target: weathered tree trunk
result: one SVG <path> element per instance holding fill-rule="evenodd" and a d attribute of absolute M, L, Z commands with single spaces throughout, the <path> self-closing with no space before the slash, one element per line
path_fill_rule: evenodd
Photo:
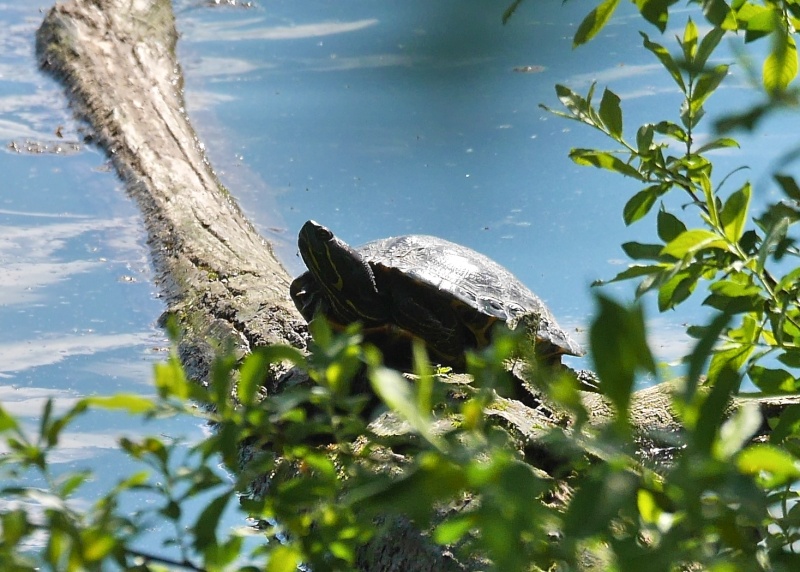
<path fill-rule="evenodd" d="M 62 80 L 77 117 L 88 125 L 93 140 L 108 153 L 120 177 L 142 210 L 159 285 L 167 305 L 166 313 L 176 317 L 182 329 L 181 354 L 191 376 L 203 381 L 217 344 L 232 345 L 242 353 L 257 345 L 287 343 L 305 349 L 305 325 L 288 296 L 290 278 L 270 248 L 241 213 L 232 197 L 217 179 L 184 111 L 181 70 L 175 55 L 176 32 L 170 0 L 72 0 L 51 8 L 38 32 L 37 47 L 42 67 Z M 467 569 L 400 520 L 392 533 L 372 544 L 363 554 L 362 570 L 446 570 Z M 633 404 L 633 424 L 643 432 L 673 431 L 679 426 L 670 408 L 669 392 L 666 385 L 638 393 Z M 537 432 L 555 422 L 543 408 L 531 409 L 514 400 L 490 412 L 518 433 L 535 439 Z M 611 410 L 599 396 L 588 396 L 586 401 L 597 423 L 608 419 Z M 760 401 L 763 410 L 780 409 L 787 400 Z M 274 371 L 273 381 L 285 372 Z"/>
<path fill-rule="evenodd" d="M 290 278 L 268 245 L 255 231 L 216 176 L 185 113 L 182 93 L 183 77 L 174 52 L 177 36 L 170 1 L 114 0 L 84 0 L 60 4 L 51 9 L 37 34 L 37 48 L 42 68 L 58 76 L 66 86 L 75 114 L 89 125 L 92 140 L 107 152 L 120 176 L 142 210 L 159 285 L 166 301 L 168 314 L 176 316 L 185 333 L 181 341 L 182 356 L 195 377 L 203 378 L 213 351 L 210 340 L 234 345 L 244 351 L 256 344 L 290 343 L 303 348 L 302 320 L 287 295 Z"/>

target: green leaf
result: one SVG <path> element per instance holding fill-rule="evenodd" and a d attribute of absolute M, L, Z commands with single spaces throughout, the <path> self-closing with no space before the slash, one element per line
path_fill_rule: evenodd
<path fill-rule="evenodd" d="M 721 27 L 716 27 L 702 38 L 693 62 L 693 70 L 700 71 L 705 67 L 708 59 L 727 32 Z"/>
<path fill-rule="evenodd" d="M 782 363 L 792 368 L 796 368 L 800 367 L 800 349 L 794 348 L 787 348 L 778 356 L 778 360 Z"/>
<path fill-rule="evenodd" d="M 800 405 L 792 405 L 787 407 L 781 413 L 777 423 L 770 435 L 770 443 L 779 444 L 789 437 L 796 438 L 800 435 Z"/>
<path fill-rule="evenodd" d="M 189 399 L 193 392 L 192 382 L 187 379 L 179 360 L 174 356 L 170 356 L 167 362 L 155 364 L 154 368 L 155 374 L 155 383 L 161 397 L 175 397 L 182 400 Z"/>
<path fill-rule="evenodd" d="M 784 450 L 769 444 L 755 444 L 742 451 L 736 459 L 736 465 L 739 471 L 747 475 L 752 475 L 760 481 L 762 486 L 771 488 L 786 485 L 800 478 L 800 468 L 793 456 Z"/>
<path fill-rule="evenodd" d="M 730 242 L 738 242 L 743 234 L 748 212 L 751 195 L 751 187 L 749 183 L 745 183 L 743 187 L 731 194 L 731 195 L 725 203 L 720 214 L 720 219 L 725 235 Z"/>
<path fill-rule="evenodd" d="M 688 135 L 684 129 L 677 124 L 667 121 L 661 121 L 655 125 L 655 131 L 659 133 L 667 136 L 677 141 L 684 143 L 688 142 Z"/>
<path fill-rule="evenodd" d="M 93 406 L 105 409 L 118 410 L 124 410 L 133 415 L 145 414 L 157 410 L 157 405 L 151 398 L 140 395 L 132 394 L 118 394 L 111 396 L 94 396 L 85 398 L 86 403 Z"/>
<path fill-rule="evenodd" d="M 727 280 L 723 279 L 715 282 L 710 286 L 711 294 L 704 300 L 702 304 L 733 314 L 755 312 L 762 312 L 764 305 L 764 300 L 761 296 L 763 292 L 761 288 L 749 281 Z"/>
<path fill-rule="evenodd" d="M 685 25 L 683 37 L 679 42 L 684 54 L 684 58 L 686 62 L 692 64 L 697 50 L 698 32 L 697 27 L 690 17 Z"/>
<path fill-rule="evenodd" d="M 668 50 L 661 45 L 650 40 L 646 33 L 640 32 L 640 34 L 643 38 L 643 46 L 655 55 L 666 69 L 683 92 L 686 92 L 686 86 L 682 76 L 680 68 L 670 54 Z"/>
<path fill-rule="evenodd" d="M 0 405 L 0 432 L 12 431 L 17 432 L 19 431 L 19 425 L 16 419 L 9 413 Z"/>
<path fill-rule="evenodd" d="M 799 385 L 797 378 L 788 371 L 784 369 L 775 369 L 767 368 L 762 366 L 754 365 L 748 371 L 749 376 L 755 385 L 765 394 L 776 394 L 797 393 Z"/>
<path fill-rule="evenodd" d="M 695 150 L 695 154 L 701 154 L 712 150 L 735 147 L 739 149 L 739 143 L 735 139 L 729 138 L 718 138 L 707 143 L 701 146 Z"/>
<path fill-rule="evenodd" d="M 583 119 L 587 114 L 589 107 L 588 101 L 584 98 L 564 85 L 556 84 L 555 88 L 557 97 L 562 104 L 577 118 Z"/>
<path fill-rule="evenodd" d="M 772 50 L 763 63 L 763 85 L 769 93 L 774 94 L 785 90 L 798 73 L 798 59 L 795 39 L 782 30 L 777 30 L 773 32 L 775 39 Z"/>
<path fill-rule="evenodd" d="M 59 495 L 65 498 L 67 498 L 84 483 L 91 479 L 92 475 L 89 471 L 80 471 L 82 472 L 69 473 L 59 478 L 56 487 Z"/>
<path fill-rule="evenodd" d="M 207 546 L 217 544 L 216 533 L 217 527 L 222 514 L 233 495 L 232 491 L 227 491 L 212 500 L 207 504 L 198 517 L 192 529 L 195 536 L 194 543 L 195 547 L 199 552 L 209 547 Z"/>
<path fill-rule="evenodd" d="M 675 216 L 662 209 L 658 211 L 657 224 L 657 232 L 660 239 L 667 243 L 673 240 L 683 233 L 686 232 L 687 228 L 683 222 Z"/>
<path fill-rule="evenodd" d="M 716 457 L 726 461 L 738 452 L 742 447 L 746 445 L 762 424 L 762 417 L 757 405 L 753 403 L 748 403 L 733 412 L 720 428 L 719 436 L 714 445 L 714 452 Z"/>
<path fill-rule="evenodd" d="M 727 3 L 723 0 L 703 0 L 703 12 L 707 20 L 716 27 L 725 30 L 735 30 L 737 26 L 735 17 Z"/>
<path fill-rule="evenodd" d="M 637 152 L 644 159 L 652 156 L 652 150 L 655 127 L 653 124 L 645 124 L 638 129 L 636 138 L 637 142 Z"/>
<path fill-rule="evenodd" d="M 444 545 L 455 543 L 476 526 L 476 515 L 467 513 L 458 515 L 447 519 L 436 527 L 433 533 L 433 538 L 436 543 Z"/>
<path fill-rule="evenodd" d="M 664 245 L 654 244 L 646 244 L 635 242 L 626 242 L 621 245 L 626 254 L 632 259 L 637 260 L 657 260 L 661 259 L 661 251 Z"/>
<path fill-rule="evenodd" d="M 627 202 L 623 210 L 623 219 L 626 225 L 629 225 L 644 217 L 651 210 L 657 199 L 665 193 L 669 188 L 665 185 L 654 185 L 648 187 L 637 193 Z"/>
<path fill-rule="evenodd" d="M 767 235 L 764 240 L 759 251 L 756 270 L 760 273 L 764 268 L 768 257 L 774 250 L 785 238 L 787 234 L 789 226 L 789 218 L 779 218 L 768 230 Z"/>
<path fill-rule="evenodd" d="M 649 265 L 645 266 L 641 265 L 631 265 L 625 270 L 617 274 L 615 277 L 608 281 L 608 283 L 621 281 L 659 273 L 664 270 L 664 267 L 659 265 Z M 607 282 L 599 281 L 593 283 L 593 286 L 599 286 Z"/>
<path fill-rule="evenodd" d="M 394 370 L 384 367 L 377 367 L 370 370 L 369 378 L 372 386 L 378 396 L 393 410 L 406 420 L 413 429 L 430 443 L 437 447 L 443 446 L 441 439 L 432 432 L 432 421 L 428 411 L 422 411 L 417 407 L 416 400 L 410 383 Z"/>
<path fill-rule="evenodd" d="M 591 166 L 604 169 L 637 179 L 641 181 L 645 180 L 643 176 L 632 166 L 624 162 L 612 153 L 588 149 L 571 149 L 569 156 L 576 164 L 584 166 Z"/>
<path fill-rule="evenodd" d="M 780 186 L 787 197 L 795 201 L 800 202 L 800 187 L 792 175 L 780 174 L 775 173 L 774 177 L 776 181 Z"/>
<path fill-rule="evenodd" d="M 692 434 L 692 445 L 703 455 L 710 454 L 714 445 L 719 431 L 727 416 L 727 409 L 732 397 L 737 391 L 741 381 L 741 377 L 737 371 L 731 367 L 723 367 L 711 384 L 711 390 L 705 397 L 702 403 L 696 425 Z"/>
<path fill-rule="evenodd" d="M 270 550 L 265 572 L 296 572 L 300 566 L 301 560 L 301 555 L 299 550 L 292 545 L 278 544 Z"/>
<path fill-rule="evenodd" d="M 616 409 L 616 421 L 621 428 L 627 426 L 627 416 L 633 384 L 638 371 L 642 370 L 652 373 L 656 371 L 655 363 L 647 343 L 643 309 L 638 305 L 625 307 L 604 296 L 596 296 L 599 309 L 590 329 L 590 339 L 593 356 L 603 395 L 610 399 Z"/>
<path fill-rule="evenodd" d="M 687 382 L 684 388 L 684 398 L 686 402 L 690 402 L 693 398 L 698 383 L 705 364 L 711 355 L 713 348 L 718 342 L 721 334 L 727 328 L 731 318 L 729 314 L 722 312 L 714 318 L 708 326 L 703 330 L 702 335 L 698 342 L 689 356 L 687 375 Z"/>
<path fill-rule="evenodd" d="M 620 98 L 614 93 L 608 89 L 604 89 L 599 109 L 600 118 L 612 136 L 619 141 L 621 138 L 623 127 L 622 112 L 620 106 Z"/>
<path fill-rule="evenodd" d="M 695 270 L 693 271 L 685 271 L 674 274 L 660 285 L 658 291 L 658 303 L 659 311 L 663 312 L 676 306 L 687 299 L 694 290 L 700 277 L 700 273 Z"/>
<path fill-rule="evenodd" d="M 587 42 L 595 36 L 606 24 L 613 14 L 619 3 L 619 0 L 604 0 L 601 4 L 592 10 L 584 19 L 581 23 L 573 39 L 573 48 L 583 44 Z"/>
<path fill-rule="evenodd" d="M 621 512 L 625 514 L 635 513 L 637 498 L 638 482 L 637 477 L 630 472 L 614 470 L 609 463 L 604 463 L 595 471 L 591 478 L 584 481 L 574 494 L 564 517 L 564 536 L 574 541 L 608 533 L 608 524 L 619 518 Z"/>
<path fill-rule="evenodd" d="M 669 14 L 669 7 L 676 3 L 678 0 L 635 0 L 635 3 L 641 14 L 646 20 L 658 28 L 662 33 L 666 30 Z"/>
<path fill-rule="evenodd" d="M 697 121 L 700 117 L 700 111 L 703 104 L 707 99 L 717 88 L 727 75 L 729 66 L 725 64 L 721 64 L 716 66 L 707 72 L 703 72 L 697 80 L 692 95 L 690 104 L 690 108 L 693 114 L 697 115 Z"/>
<path fill-rule="evenodd" d="M 685 231 L 669 242 L 662 250 L 662 254 L 673 256 L 679 259 L 702 250 L 713 249 L 726 249 L 728 244 L 715 233 L 702 229 L 694 229 Z"/>
<path fill-rule="evenodd" d="M 523 0 L 514 0 L 511 5 L 509 5 L 503 13 L 502 18 L 502 24 L 505 25 L 514 13 Z"/>
<path fill-rule="evenodd" d="M 297 365 L 306 364 L 305 356 L 296 349 L 285 345 L 275 344 L 277 345 L 262 346 L 258 347 L 245 359 L 240 368 L 237 389 L 237 398 L 241 404 L 253 404 L 267 377 L 270 365 L 288 362 Z"/>

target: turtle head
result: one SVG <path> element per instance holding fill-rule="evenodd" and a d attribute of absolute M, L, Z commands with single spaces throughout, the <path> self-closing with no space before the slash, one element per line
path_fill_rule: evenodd
<path fill-rule="evenodd" d="M 304 224 L 299 233 L 298 244 L 300 254 L 311 275 L 315 278 L 325 299 L 325 305 L 317 308 L 334 321 L 344 324 L 356 321 L 368 322 L 385 319 L 385 306 L 377 289 L 373 273 L 369 263 L 355 250 L 334 235 L 330 230 L 310 219 Z"/>

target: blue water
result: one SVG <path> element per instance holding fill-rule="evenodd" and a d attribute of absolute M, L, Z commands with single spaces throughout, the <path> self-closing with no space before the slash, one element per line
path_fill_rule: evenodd
<path fill-rule="evenodd" d="M 557 0 L 528 0 L 505 27 L 499 21 L 504 4 L 485 0 L 260 1 L 253 9 L 213 8 L 193 0 L 176 1 L 187 108 L 217 172 L 258 228 L 274 242 L 292 274 L 303 270 L 295 248 L 296 232 L 304 221 L 314 217 L 354 245 L 391 234 L 433 233 L 476 249 L 505 264 L 548 303 L 563 326 L 582 338 L 594 310 L 590 282 L 615 275 L 627 263 L 618 244 L 629 240 L 654 241 L 653 220 L 625 229 L 620 211 L 637 186 L 632 181 L 573 165 L 566 155 L 571 147 L 610 146 L 593 131 L 542 111 L 540 102 L 558 108 L 553 86 L 561 82 L 582 93 L 596 80 L 600 91 L 606 84 L 623 97 L 629 135 L 638 123 L 676 116 L 680 100 L 669 78 L 640 46 L 640 19 L 628 8 L 591 45 L 572 51 L 571 39 L 588 5 Z M 99 151 L 82 145 L 76 152 L 33 154 L 19 151 L 28 139 L 64 146 L 82 138 L 58 85 L 37 71 L 33 51 L 34 33 L 42 18 L 38 5 L 0 0 L 0 172 L 0 285 L 0 402 L 33 425 L 44 399 L 51 396 L 62 410 L 81 396 L 126 391 L 150 394 L 151 367 L 168 345 L 156 321 L 162 310 L 139 215 Z M 130 465 L 113 447 L 118 434 L 153 432 L 190 443 L 203 437 L 203 426 L 189 421 L 157 421 L 145 427 L 120 415 L 94 414 L 81 419 L 67 438 L 61 461 L 66 469 L 87 466 L 99 470 L 99 477 L 84 493 L 88 501 L 116 481 Z M 797 143 L 798 119 L 787 115 L 772 120 L 738 151 L 718 152 L 718 174 L 748 163 L 751 170 L 731 178 L 730 191 L 747 178 L 755 183 L 756 203 L 776 193 L 768 178 L 772 160 Z M 663 360 L 674 360 L 688 347 L 684 324 L 699 320 L 701 310 L 694 304 L 661 316 L 650 309 L 651 342 Z M 723 112 L 742 108 L 751 98 L 739 64 L 709 105 Z M 682 30 L 687 13 L 677 12 L 662 42 L 672 47 L 672 37 Z M 614 285 L 605 291 L 630 300 L 631 287 Z M 666 204 L 677 211 L 686 200 L 677 196 Z M 531 65 L 532 73 L 513 71 Z"/>
<path fill-rule="evenodd" d="M 187 76 L 187 105 L 221 175 L 261 230 L 277 244 L 289 268 L 297 274 L 303 269 L 295 250 L 296 231 L 307 218 L 317 219 L 353 245 L 388 235 L 411 233 L 436 234 L 477 249 L 506 265 L 549 304 L 561 323 L 581 336 L 594 309 L 590 282 L 614 276 L 627 263 L 619 245 L 628 240 L 655 241 L 653 218 L 627 229 L 620 216 L 625 202 L 638 188 L 635 182 L 573 164 L 566 155 L 571 147 L 615 147 L 587 127 L 555 117 L 539 108 L 541 102 L 558 109 L 553 85 L 560 82 L 583 94 L 597 81 L 599 96 L 606 84 L 623 97 L 629 137 L 640 123 L 677 117 L 681 97 L 669 77 L 641 45 L 640 29 L 675 50 L 674 36 L 681 33 L 689 12 L 677 10 L 663 39 L 626 5 L 603 33 L 589 45 L 572 51 L 572 38 L 586 7 L 579 3 L 550 0 L 525 2 L 506 27 L 501 24 L 498 3 L 485 0 L 424 2 L 355 0 L 343 3 L 275 1 L 253 9 L 201 10 L 187 4 L 179 10 L 180 54 Z M 719 174 L 748 163 L 750 170 L 728 181 L 731 192 L 749 176 L 755 183 L 756 200 L 775 192 L 766 176 L 771 158 L 795 143 L 796 117 L 775 119 L 755 137 L 747 138 L 741 152 L 717 152 Z M 663 359 L 673 360 L 687 350 L 684 324 L 701 319 L 702 310 L 694 303 L 661 317 L 651 308 L 651 342 Z M 719 114 L 741 108 L 751 99 L 739 65 L 710 102 Z M 632 294 L 629 285 L 612 285 L 605 290 L 628 300 Z M 683 195 L 665 201 L 677 213 L 688 200 Z M 534 66 L 535 73 L 514 72 L 519 66 Z"/>

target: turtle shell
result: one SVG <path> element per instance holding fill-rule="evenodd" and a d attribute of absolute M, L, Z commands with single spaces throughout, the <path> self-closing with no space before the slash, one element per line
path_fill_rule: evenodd
<path fill-rule="evenodd" d="M 557 323 L 551 312 L 539 298 L 508 270 L 490 258 L 469 248 L 434 236 L 422 235 L 407 235 L 373 241 L 355 249 L 372 268 L 378 290 L 389 294 L 395 323 L 412 332 L 418 328 L 419 315 L 429 313 L 437 318 L 435 322 L 461 330 L 458 344 L 462 353 L 465 346 L 479 348 L 485 347 L 489 343 L 492 328 L 499 320 L 513 328 L 528 315 L 535 324 L 536 350 L 541 357 L 556 360 L 563 354 L 579 356 L 584 354 L 583 350 Z M 423 333 L 422 338 L 430 345 L 431 338 Z"/>

